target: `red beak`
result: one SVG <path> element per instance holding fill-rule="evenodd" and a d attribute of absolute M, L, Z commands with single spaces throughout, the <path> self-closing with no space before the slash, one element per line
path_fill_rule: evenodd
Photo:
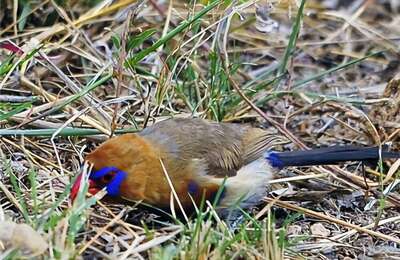
<path fill-rule="evenodd" d="M 82 177 L 82 174 L 80 174 L 75 181 L 71 188 L 70 197 L 70 199 L 73 203 L 76 198 L 79 191 L 80 186 Z M 98 187 L 97 187 L 96 183 L 92 180 L 89 179 L 88 182 L 89 187 L 88 188 L 88 192 L 93 195 L 100 191 L 102 189 Z"/>

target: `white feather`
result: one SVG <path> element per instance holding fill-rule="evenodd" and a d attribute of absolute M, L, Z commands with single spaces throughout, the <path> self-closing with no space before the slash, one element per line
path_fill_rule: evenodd
<path fill-rule="evenodd" d="M 274 177 L 274 171 L 265 159 L 262 157 L 240 168 L 236 176 L 227 178 L 225 184 L 225 193 L 219 205 L 220 208 L 229 208 L 236 204 L 243 208 L 249 208 L 259 203 L 266 194 L 268 182 Z"/>

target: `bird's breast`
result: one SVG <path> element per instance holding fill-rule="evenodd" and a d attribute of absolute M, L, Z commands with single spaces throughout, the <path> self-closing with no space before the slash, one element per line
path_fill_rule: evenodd
<path fill-rule="evenodd" d="M 205 171 L 205 167 L 201 160 L 180 161 L 175 157 L 168 156 L 164 151 L 158 150 L 146 156 L 146 160 L 143 161 L 130 170 L 127 181 L 121 185 L 121 194 L 125 199 L 145 202 L 163 208 L 168 208 L 171 204 L 171 195 L 176 200 L 177 198 L 184 208 L 189 209 L 193 208 L 194 203 L 199 205 L 203 199 L 208 200 L 212 200 L 219 188 L 219 184 L 214 182 L 212 176 L 208 176 Z"/>

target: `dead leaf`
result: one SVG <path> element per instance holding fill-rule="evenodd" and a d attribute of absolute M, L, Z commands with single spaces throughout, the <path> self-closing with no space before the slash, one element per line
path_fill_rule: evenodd
<path fill-rule="evenodd" d="M 295 236 L 299 236 L 302 232 L 302 227 L 299 225 L 293 225 L 295 224 L 288 226 L 286 232 L 288 236 L 292 236 L 291 235 Z"/>
<path fill-rule="evenodd" d="M 323 237 L 328 237 L 330 234 L 330 230 L 329 230 L 321 223 L 314 223 L 310 228 L 312 235 Z"/>
<path fill-rule="evenodd" d="M 29 254 L 32 258 L 32 256 L 36 256 L 44 253 L 48 247 L 47 243 L 40 234 L 31 227 L 24 223 L 18 224 L 14 222 L 10 221 L 0 221 L 0 241 L 4 244 L 5 248 L 16 248 L 21 250 L 25 254 Z"/>

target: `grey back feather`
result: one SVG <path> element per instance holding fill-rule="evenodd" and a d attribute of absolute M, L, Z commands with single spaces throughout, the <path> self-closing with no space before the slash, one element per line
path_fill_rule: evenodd
<path fill-rule="evenodd" d="M 202 160 L 206 163 L 207 174 L 213 175 L 217 177 L 234 176 L 238 170 L 244 165 L 259 158 L 263 152 L 272 147 L 280 139 L 264 130 L 240 124 L 224 123 L 218 123 L 201 119 L 191 119 L 175 118 L 160 122 L 143 130 L 139 135 L 156 144 L 162 147 L 172 158 L 176 158 L 183 167 L 194 160 Z"/>

